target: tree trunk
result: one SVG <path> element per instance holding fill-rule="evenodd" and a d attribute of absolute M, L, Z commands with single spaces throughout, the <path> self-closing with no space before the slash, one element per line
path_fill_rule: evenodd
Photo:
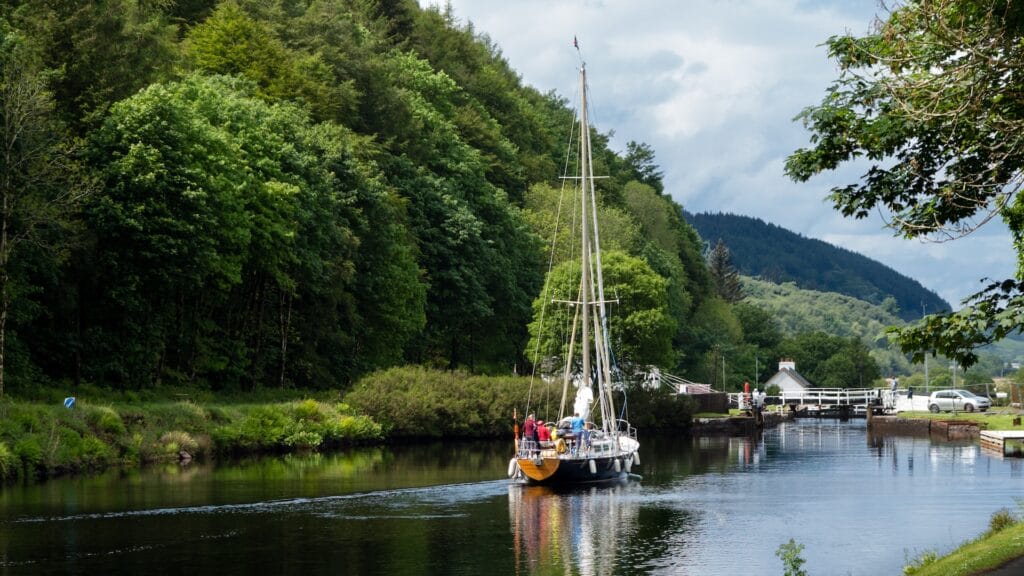
<path fill-rule="evenodd" d="M 279 387 L 283 388 L 285 384 L 286 364 L 286 358 L 290 323 L 290 319 L 292 308 L 292 299 L 287 293 L 282 290 L 279 310 L 280 332 L 280 362 Z"/>
<path fill-rule="evenodd" d="M 2 191 L 2 200 L 0 204 L 0 398 L 4 396 L 5 375 L 6 327 L 6 323 L 8 316 L 10 296 L 9 289 L 9 274 L 8 267 L 10 252 L 9 226 L 11 217 L 10 206 L 10 194 L 11 188 L 10 175 L 6 175 Z M 8 166 L 10 157 L 8 153 L 7 164 Z"/>
<path fill-rule="evenodd" d="M 0 276 L 3 280 L 0 280 L 0 399 L 4 394 L 4 378 L 5 356 L 6 323 L 8 315 L 8 301 L 7 288 L 8 276 L 5 270 Z"/>

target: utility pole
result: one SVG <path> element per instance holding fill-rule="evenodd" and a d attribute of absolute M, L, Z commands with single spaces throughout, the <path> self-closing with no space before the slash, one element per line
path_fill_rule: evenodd
<path fill-rule="evenodd" d="M 925 391 L 926 395 L 929 395 L 929 384 L 928 361 L 928 355 L 926 352 L 924 360 L 924 369 L 925 387 Z M 926 315 L 925 306 L 924 302 L 922 300 L 922 319 Z"/>

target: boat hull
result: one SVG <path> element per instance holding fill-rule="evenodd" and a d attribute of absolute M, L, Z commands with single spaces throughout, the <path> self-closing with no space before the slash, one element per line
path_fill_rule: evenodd
<path fill-rule="evenodd" d="M 611 482 L 624 480 L 628 477 L 625 464 L 630 455 L 621 455 L 614 457 L 574 458 L 543 457 L 537 458 L 516 458 L 522 478 L 527 484 L 542 485 L 564 485 Z"/>

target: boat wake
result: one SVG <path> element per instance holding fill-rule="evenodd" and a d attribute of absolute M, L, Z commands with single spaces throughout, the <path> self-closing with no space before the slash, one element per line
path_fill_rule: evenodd
<path fill-rule="evenodd" d="M 306 498 L 295 498 L 244 503 L 175 507 L 51 516 L 24 517 L 11 520 L 11 524 L 32 523 L 67 522 L 144 517 L 227 514 L 239 513 L 252 514 L 287 512 L 301 514 L 306 513 L 322 517 L 333 517 L 349 519 L 401 518 L 433 518 L 463 516 L 452 507 L 494 497 L 506 496 L 508 483 L 505 479 L 491 481 L 408 488 Z M 437 514 L 438 509 L 453 509 L 451 513 Z M 415 510 L 424 510 L 421 515 Z"/>

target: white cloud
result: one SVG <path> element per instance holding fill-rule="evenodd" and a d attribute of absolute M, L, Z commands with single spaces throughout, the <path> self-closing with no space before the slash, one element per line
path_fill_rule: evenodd
<path fill-rule="evenodd" d="M 553 90 L 568 98 L 575 99 L 577 56 L 571 41 L 577 36 L 588 67 L 595 110 L 592 118 L 601 131 L 614 131 L 613 145 L 622 148 L 630 139 L 650 143 L 665 174 L 666 190 L 690 211 L 724 211 L 758 217 L 802 234 L 832 242 L 874 258 L 936 290 L 954 305 L 979 288 L 981 277 L 1003 278 L 1013 274 L 1014 254 L 1005 227 L 946 244 L 925 244 L 892 238 L 880 216 L 858 221 L 841 218 L 824 199 L 830 186 L 852 183 L 864 169 L 850 166 L 800 185 L 787 179 L 782 171 L 786 155 L 808 143 L 808 134 L 791 119 L 805 107 L 819 102 L 837 72 L 821 44 L 831 35 L 866 32 L 878 11 L 878 0 L 722 0 L 715 2 L 664 0 L 450 0 L 457 19 L 472 21 L 477 31 L 490 35 L 525 82 L 544 92 Z"/>

